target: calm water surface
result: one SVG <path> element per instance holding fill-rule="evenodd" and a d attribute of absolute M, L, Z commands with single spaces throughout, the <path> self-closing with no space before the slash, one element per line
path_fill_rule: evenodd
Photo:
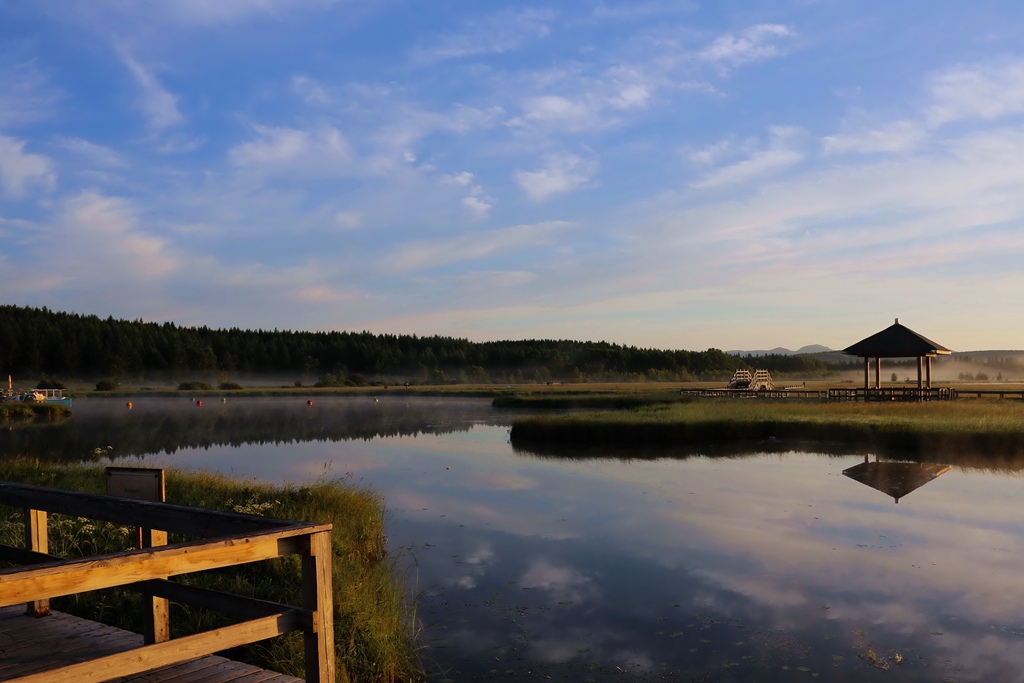
<path fill-rule="evenodd" d="M 752 453 L 730 457 L 679 456 L 649 460 L 551 458 L 514 452 L 507 430 L 517 413 L 493 410 L 488 401 L 384 397 L 319 399 L 309 408 L 302 399 L 208 399 L 200 409 L 187 399 L 135 398 L 133 411 L 114 399 L 76 400 L 74 418 L 65 426 L 0 434 L 0 454 L 89 455 L 97 447 L 112 446 L 118 464 L 204 468 L 274 482 L 346 476 L 379 491 L 388 501 L 390 546 L 402 559 L 410 592 L 419 596 L 418 621 L 434 680 L 909 681 L 1024 681 L 1024 481 L 1012 462 L 997 469 L 955 465 L 895 501 L 892 496 L 843 474 L 865 458 L 801 452 Z"/>

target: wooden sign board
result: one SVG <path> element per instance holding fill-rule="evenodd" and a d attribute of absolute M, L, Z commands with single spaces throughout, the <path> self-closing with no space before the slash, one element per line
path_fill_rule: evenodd
<path fill-rule="evenodd" d="M 107 485 L 107 495 L 156 502 L 165 502 L 165 481 L 163 469 L 149 468 L 106 467 Z"/>

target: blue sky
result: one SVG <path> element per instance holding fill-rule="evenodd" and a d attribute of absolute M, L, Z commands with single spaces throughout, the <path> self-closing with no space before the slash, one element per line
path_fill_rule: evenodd
<path fill-rule="evenodd" d="M 892 323 L 893 318 L 955 350 L 1024 348 L 1024 320 L 1017 302 L 1024 288 L 1024 8 L 1013 2 L 781 0 L 672 0 L 516 2 L 497 0 L 7 0 L 0 5 L 0 266 L 3 302 L 87 314 L 220 327 L 371 331 L 491 339 L 568 338 L 663 348 L 764 348 L 822 343 L 840 349 Z"/>

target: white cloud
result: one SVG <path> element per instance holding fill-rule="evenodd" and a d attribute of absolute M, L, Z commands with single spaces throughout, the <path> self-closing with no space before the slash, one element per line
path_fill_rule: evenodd
<path fill-rule="evenodd" d="M 261 126 L 253 126 L 258 138 L 240 144 L 229 150 L 228 157 L 236 167 L 254 172 L 284 173 L 311 176 L 345 170 L 350 170 L 353 154 L 347 139 L 334 127 L 325 127 L 314 130 Z"/>
<path fill-rule="evenodd" d="M 535 248 L 552 243 L 556 235 L 566 230 L 572 224 L 562 221 L 549 221 L 530 225 L 522 225 L 486 232 L 472 232 L 451 239 L 409 243 L 402 246 L 393 254 L 387 257 L 380 265 L 388 270 L 415 271 L 469 261 L 481 260 L 495 255 Z"/>
<path fill-rule="evenodd" d="M 757 140 L 752 138 L 739 142 L 735 137 L 729 137 L 699 149 L 684 151 L 685 156 L 692 163 L 699 166 L 707 166 L 719 163 L 728 158 L 748 154 L 756 149 L 758 145 Z"/>
<path fill-rule="evenodd" d="M 128 161 L 120 154 L 111 148 L 88 141 L 81 138 L 59 136 L 54 140 L 58 146 L 84 158 L 92 165 L 107 168 L 124 168 L 130 165 Z"/>
<path fill-rule="evenodd" d="M 123 276 L 145 279 L 166 276 L 178 268 L 179 262 L 168 250 L 168 243 L 165 239 L 148 234 L 139 228 L 135 210 L 124 200 L 89 192 L 82 193 L 65 201 L 60 221 L 64 254 L 71 260 L 82 260 L 81 266 L 74 268 L 83 276 L 103 277 L 120 270 Z"/>
<path fill-rule="evenodd" d="M 908 151 L 917 148 L 927 140 L 927 132 L 923 126 L 911 121 L 904 120 L 892 122 L 876 128 L 843 133 L 825 137 L 823 141 L 825 153 L 855 152 L 868 153 L 891 153 Z"/>
<path fill-rule="evenodd" d="M 474 182 L 475 178 L 471 172 L 464 171 L 458 173 L 441 176 L 441 180 L 444 184 L 460 188 L 465 188 L 470 192 L 469 196 L 464 197 L 461 202 L 475 218 L 486 218 L 493 205 L 491 199 L 484 196 L 482 187 Z"/>
<path fill-rule="evenodd" d="M 597 172 L 597 163 L 572 154 L 553 154 L 545 157 L 545 166 L 534 171 L 520 171 L 515 174 L 515 180 L 533 202 L 542 202 L 554 196 L 575 190 L 587 184 Z"/>
<path fill-rule="evenodd" d="M 295 94 L 307 104 L 328 105 L 333 103 L 334 99 L 329 90 L 323 83 L 308 77 L 300 75 L 297 75 L 292 77 L 292 89 Z"/>
<path fill-rule="evenodd" d="M 793 37 L 795 33 L 791 28 L 777 24 L 759 24 L 751 27 L 737 34 L 727 34 L 718 38 L 697 54 L 698 58 L 720 68 L 736 67 L 748 63 L 782 55 L 784 51 L 775 43 L 780 39 Z"/>
<path fill-rule="evenodd" d="M 1024 60 L 1010 63 L 997 65 L 958 66 L 937 75 L 930 82 L 930 90 L 934 101 L 925 113 L 930 125 L 937 126 L 956 121 L 974 119 L 991 120 L 1024 113 Z"/>
<path fill-rule="evenodd" d="M 360 227 L 363 222 L 363 218 L 362 214 L 357 212 L 340 211 L 334 214 L 334 222 L 343 229 L 352 230 Z"/>
<path fill-rule="evenodd" d="M 652 1 L 642 1 L 635 0 L 631 2 L 616 3 L 602 2 L 593 9 L 593 16 L 597 18 L 616 21 L 625 21 L 646 19 L 660 16 L 694 12 L 699 9 L 699 5 L 688 0 Z"/>
<path fill-rule="evenodd" d="M 565 96 L 548 94 L 528 98 L 522 103 L 523 114 L 509 121 L 510 126 L 521 126 L 527 123 L 538 123 L 544 125 L 551 125 L 571 131 L 578 131 L 598 127 L 601 123 L 599 107 L 592 101 L 575 100 Z"/>
<path fill-rule="evenodd" d="M 179 0 L 142 5 L 132 0 L 93 0 L 73 9 L 93 18 L 94 22 L 110 23 L 115 21 L 134 20 L 153 26 L 164 26 L 169 23 L 185 26 L 221 26 L 260 17 L 281 18 L 310 6 L 315 7 L 331 5 L 334 0 Z"/>
<path fill-rule="evenodd" d="M 462 199 L 462 203 L 476 218 L 487 218 L 493 205 L 483 198 L 475 196 L 470 196 Z"/>
<path fill-rule="evenodd" d="M 158 132 L 170 127 L 178 125 L 184 122 L 184 118 L 178 109 L 178 98 L 163 87 L 152 71 L 122 50 L 121 54 L 122 60 L 135 79 L 141 91 L 138 106 L 146 116 L 150 127 Z"/>
<path fill-rule="evenodd" d="M 432 46 L 418 50 L 413 54 L 417 61 L 435 61 L 489 54 L 500 54 L 516 50 L 528 43 L 546 37 L 550 32 L 550 26 L 556 15 L 550 10 L 516 9 L 499 12 L 480 19 L 466 22 L 462 31 L 443 36 Z"/>
<path fill-rule="evenodd" d="M 52 189 L 56 178 L 51 160 L 46 156 L 24 152 L 25 142 L 11 137 L 0 135 L 0 188 L 6 196 L 12 199 L 21 199 L 29 187 L 38 186 L 46 190 Z"/>
<path fill-rule="evenodd" d="M 698 181 L 692 184 L 693 188 L 704 189 L 739 183 L 761 177 L 770 173 L 784 169 L 799 163 L 804 159 L 805 155 L 793 148 L 795 141 L 800 135 L 800 130 L 788 127 L 776 127 L 771 130 L 772 138 L 767 149 L 751 152 L 747 158 L 710 172 Z"/>

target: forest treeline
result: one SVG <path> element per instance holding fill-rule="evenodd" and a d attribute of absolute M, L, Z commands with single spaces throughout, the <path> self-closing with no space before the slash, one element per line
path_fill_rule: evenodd
<path fill-rule="evenodd" d="M 828 363 L 809 355 L 734 356 L 713 348 L 704 351 L 662 350 L 597 342 L 542 340 L 478 342 L 449 337 L 340 332 L 222 329 L 115 319 L 3 304 L 0 308 L 0 371 L 22 377 L 49 376 L 64 379 L 112 378 L 121 381 L 148 378 L 174 379 L 274 375 L 327 386 L 373 382 L 447 383 L 458 382 L 521 382 L 674 381 L 724 379 L 740 368 L 764 368 L 781 375 L 821 377 L 853 366 Z"/>

